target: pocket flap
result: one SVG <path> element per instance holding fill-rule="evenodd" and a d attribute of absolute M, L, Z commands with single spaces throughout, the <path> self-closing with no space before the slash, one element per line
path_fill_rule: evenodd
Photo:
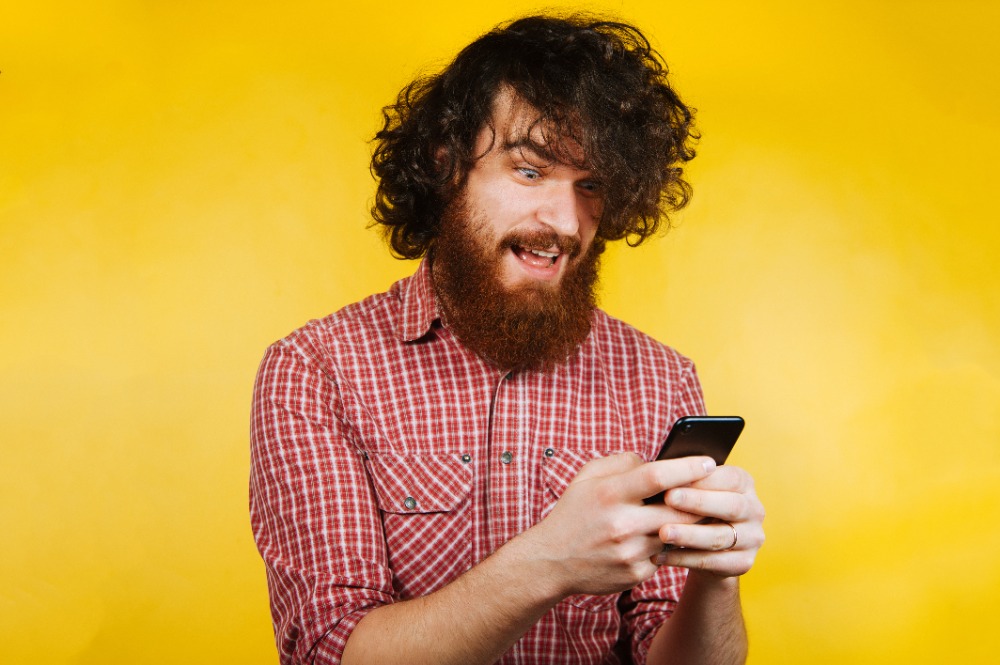
<path fill-rule="evenodd" d="M 594 459 L 614 454 L 606 451 L 592 450 L 575 450 L 563 449 L 557 451 L 550 457 L 544 457 L 542 466 L 545 484 L 554 499 L 558 499 L 566 489 L 575 476 L 586 463 Z"/>
<path fill-rule="evenodd" d="M 387 512 L 405 514 L 443 512 L 454 510 L 469 496 L 471 490 L 472 472 L 471 465 L 463 463 L 459 454 L 435 454 L 400 456 L 382 454 L 369 456 L 368 465 L 380 510 Z"/>

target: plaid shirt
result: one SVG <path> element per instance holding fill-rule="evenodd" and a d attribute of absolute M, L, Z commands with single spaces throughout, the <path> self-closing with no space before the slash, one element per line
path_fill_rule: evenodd
<path fill-rule="evenodd" d="M 463 347 L 440 320 L 426 261 L 415 274 L 388 290 L 305 326 L 267 349 L 254 389 L 250 507 L 255 539 L 266 565 L 276 639 L 282 663 L 338 663 L 349 634 L 367 612 L 383 604 L 429 594 L 453 580 L 516 535 L 544 518 L 583 463 L 596 457 L 629 450 L 652 460 L 673 421 L 683 415 L 703 413 L 700 387 L 691 361 L 598 310 L 590 334 L 573 357 L 550 372 L 500 372 Z M 656 628 L 671 615 L 684 585 L 685 571 L 662 566 L 654 577 L 626 594 L 569 597 L 546 614 L 499 662 L 530 664 L 628 662 L 643 663 Z"/>

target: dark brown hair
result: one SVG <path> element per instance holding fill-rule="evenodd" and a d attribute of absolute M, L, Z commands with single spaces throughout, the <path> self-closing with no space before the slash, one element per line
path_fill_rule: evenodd
<path fill-rule="evenodd" d="M 687 204 L 691 187 L 682 177 L 682 164 L 694 157 L 693 110 L 683 103 L 667 81 L 667 66 L 637 27 L 583 16 L 557 17 L 534 16 L 501 25 L 470 44 L 439 74 L 418 79 L 401 91 L 395 104 L 383 108 L 384 126 L 375 136 L 371 169 L 378 182 L 372 213 L 376 223 L 382 225 L 393 252 L 404 259 L 424 256 L 438 235 L 441 216 L 478 156 L 473 152 L 479 131 L 491 123 L 494 101 L 501 90 L 509 89 L 539 112 L 537 123 L 549 137 L 571 137 L 581 145 L 587 166 L 601 184 L 605 209 L 597 233 L 604 240 L 626 239 L 636 245 L 654 233 L 668 214 Z"/>

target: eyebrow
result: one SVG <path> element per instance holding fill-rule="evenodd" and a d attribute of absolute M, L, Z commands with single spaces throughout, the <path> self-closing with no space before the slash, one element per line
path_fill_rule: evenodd
<path fill-rule="evenodd" d="M 550 164 L 561 161 L 553 151 L 549 149 L 544 145 L 534 141 L 528 135 L 523 135 L 518 137 L 508 138 L 504 140 L 502 147 L 505 152 L 509 152 L 518 151 L 522 153 L 529 152 Z"/>

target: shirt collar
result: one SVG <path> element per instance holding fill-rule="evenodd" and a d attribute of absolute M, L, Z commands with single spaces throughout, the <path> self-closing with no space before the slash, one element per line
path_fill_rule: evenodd
<path fill-rule="evenodd" d="M 435 322 L 440 319 L 439 307 L 432 281 L 430 270 L 430 263 L 429 259 L 424 259 L 415 273 L 401 282 L 401 297 L 402 305 L 398 331 L 402 342 L 411 342 L 421 338 L 429 332 Z"/>

